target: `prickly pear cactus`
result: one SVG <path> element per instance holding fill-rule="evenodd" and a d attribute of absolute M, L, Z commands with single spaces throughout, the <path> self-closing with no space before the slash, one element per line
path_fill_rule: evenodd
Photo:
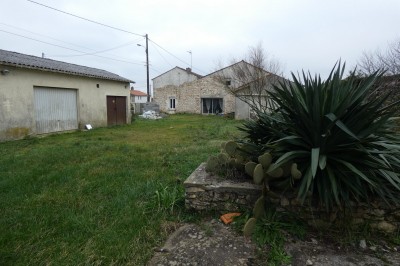
<path fill-rule="evenodd" d="M 257 220 L 265 216 L 266 212 L 265 211 L 266 206 L 265 206 L 267 195 L 271 194 L 270 193 L 269 186 L 269 182 L 276 179 L 283 178 L 287 178 L 300 179 L 302 174 L 297 168 L 297 164 L 288 162 L 281 166 L 274 163 L 272 163 L 272 157 L 270 153 L 265 153 L 258 157 L 258 164 L 254 162 L 247 162 L 245 168 L 246 174 L 253 176 L 253 181 L 257 184 L 262 185 L 262 193 L 261 197 L 257 200 L 253 209 L 253 217 L 248 220 L 243 229 L 245 236 L 250 236 L 253 232 L 255 228 Z"/>
<path fill-rule="evenodd" d="M 207 171 L 216 173 L 221 172 L 229 168 L 234 168 L 241 172 L 245 172 L 245 165 L 249 160 L 246 155 L 241 149 L 243 149 L 243 145 L 238 143 L 234 141 L 230 141 L 221 144 L 221 152 L 216 156 L 210 156 L 208 162 L 207 160 L 206 169 Z M 253 170 L 247 174 L 252 176 Z"/>

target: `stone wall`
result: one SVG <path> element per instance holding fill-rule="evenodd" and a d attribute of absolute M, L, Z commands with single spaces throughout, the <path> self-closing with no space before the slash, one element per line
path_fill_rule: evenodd
<path fill-rule="evenodd" d="M 202 210 L 236 211 L 247 209 L 253 206 L 254 203 L 260 195 L 262 187 L 249 182 L 235 182 L 227 180 L 219 180 L 209 173 L 205 172 L 205 163 L 203 163 L 194 171 L 184 183 L 185 189 L 185 205 L 187 209 Z"/>
<path fill-rule="evenodd" d="M 294 193 L 269 193 L 268 197 L 268 201 L 272 204 L 277 207 L 277 211 L 289 211 L 296 214 L 300 218 L 304 220 L 310 225 L 316 227 L 322 227 L 334 225 L 347 224 L 352 224 L 355 226 L 366 224 L 370 224 L 371 228 L 386 233 L 393 233 L 400 229 L 400 207 L 391 207 L 379 201 L 375 201 L 368 204 L 358 204 L 354 203 L 351 211 L 346 211 L 334 209 L 328 213 L 325 209 L 316 207 L 311 202 L 307 201 L 303 204 L 299 201 Z M 257 186 L 250 180 L 247 182 L 236 182 L 216 177 L 205 171 L 205 162 L 194 171 L 184 183 L 185 189 L 185 204 L 187 209 L 202 210 L 214 210 L 226 212 L 238 211 L 253 208 L 255 202 L 261 194 L 261 186 Z"/>
<path fill-rule="evenodd" d="M 201 98 L 223 98 L 223 113 L 230 113 L 235 111 L 235 97 L 226 89 L 225 85 L 221 84 L 215 77 L 206 77 L 201 79 L 178 86 L 167 86 L 160 88 L 154 90 L 154 101 L 160 105 L 160 111 L 170 113 L 192 113 L 201 114 L 202 110 L 201 103 Z M 169 105 L 169 98 L 175 98 L 175 110 L 170 110 Z"/>

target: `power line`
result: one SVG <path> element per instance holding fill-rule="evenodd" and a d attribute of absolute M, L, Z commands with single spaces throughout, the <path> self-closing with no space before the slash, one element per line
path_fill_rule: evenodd
<path fill-rule="evenodd" d="M 31 0 L 26 0 L 28 1 L 35 4 L 54 10 L 58 12 L 78 18 L 92 23 L 123 32 L 143 37 L 150 41 L 167 53 L 179 61 L 185 64 L 185 65 L 189 65 L 188 63 L 181 59 L 176 56 L 158 44 L 154 41 L 149 39 L 147 36 L 147 34 L 145 35 L 140 34 L 129 31 L 119 28 L 112 26 L 99 22 L 89 19 L 70 13 L 50 6 L 45 5 L 41 3 Z M 205 72 L 199 69 L 195 68 L 193 69 L 195 69 L 202 73 L 204 73 Z"/>
<path fill-rule="evenodd" d="M 107 52 L 113 50 L 114 50 L 131 45 L 137 42 L 135 41 L 130 41 L 130 42 L 119 45 L 115 47 L 110 48 L 103 50 L 97 51 L 86 53 L 74 55 L 54 55 L 52 56 L 61 57 L 75 57 L 79 56 L 94 55 L 101 53 Z"/>
<path fill-rule="evenodd" d="M 164 61 L 172 67 L 173 67 L 173 65 L 169 63 L 169 62 L 160 52 L 154 44 L 153 47 L 156 51 L 164 60 Z"/>
<path fill-rule="evenodd" d="M 170 52 L 164 48 L 162 47 L 154 41 L 150 39 L 149 40 L 164 51 L 166 52 L 176 59 L 183 63 L 187 65 L 189 65 L 188 63 L 182 60 Z"/>
<path fill-rule="evenodd" d="M 112 26 L 102 23 L 89 19 L 73 14 L 59 9 L 42 4 L 41 3 L 30 0 L 26 0 L 28 1 L 41 6 L 66 14 L 83 20 L 96 24 L 106 27 L 123 32 L 139 36 L 144 37 L 145 37 L 145 35 L 136 33 Z"/>
<path fill-rule="evenodd" d="M 36 35 L 40 36 L 57 41 L 63 43 L 77 47 L 78 47 L 93 51 L 94 52 L 82 52 L 82 54 L 76 55 L 50 55 L 48 56 L 59 57 L 74 57 L 79 56 L 92 55 L 100 53 L 105 52 L 124 47 L 137 42 L 137 41 L 141 39 L 135 39 L 125 44 L 115 47 L 100 51 L 97 51 L 91 48 L 90 48 L 62 40 L 46 35 L 28 30 L 23 28 L 18 27 L 1 22 L 0 23 L 0 24 L 9 27 L 19 30 L 23 31 Z M 127 59 L 113 54 L 109 54 L 114 57 L 119 58 L 122 60 L 128 61 L 128 59 Z"/>
<path fill-rule="evenodd" d="M 190 64 L 182 60 L 164 48 L 162 47 L 154 41 L 150 39 L 148 40 L 153 43 L 167 53 L 173 57 L 186 65 L 188 65 Z M 199 69 L 195 68 L 193 68 L 204 74 L 205 72 Z"/>
<path fill-rule="evenodd" d="M 0 32 L 3 32 L 20 37 L 38 42 L 53 46 L 69 50 L 82 53 L 86 53 L 85 52 L 75 49 L 70 48 L 63 46 L 39 40 L 26 36 L 18 34 L 3 30 L 0 29 Z M 141 65 L 141 63 L 137 63 L 124 60 L 121 60 L 104 56 L 96 55 L 92 55 L 94 56 L 106 59 L 122 62 L 131 64 L 140 65 Z"/>
<path fill-rule="evenodd" d="M 1 22 L 0 23 L 0 24 L 19 30 L 27 32 L 47 38 L 60 42 L 68 44 L 74 46 L 82 48 L 89 50 L 93 50 L 92 49 L 79 45 L 68 42 L 66 42 L 62 40 L 55 38 L 42 34 L 31 31 L 18 27 Z"/>

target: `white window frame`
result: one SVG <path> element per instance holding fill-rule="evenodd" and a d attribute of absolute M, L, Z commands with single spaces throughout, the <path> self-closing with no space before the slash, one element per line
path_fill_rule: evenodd
<path fill-rule="evenodd" d="M 169 104 L 168 102 L 169 106 L 169 109 L 174 110 L 176 109 L 176 98 L 174 97 L 170 97 L 169 100 Z"/>

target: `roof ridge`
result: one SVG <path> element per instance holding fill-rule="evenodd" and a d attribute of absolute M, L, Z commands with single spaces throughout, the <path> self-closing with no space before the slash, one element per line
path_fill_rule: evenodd
<path fill-rule="evenodd" d="M 0 63 L 29 68 L 52 71 L 53 72 L 92 77 L 111 80 L 135 83 L 134 81 L 127 79 L 109 71 L 97 68 L 80 65 L 52 59 L 48 58 L 44 58 L 32 55 L 25 54 L 13 51 L 9 51 L 0 49 Z"/>

